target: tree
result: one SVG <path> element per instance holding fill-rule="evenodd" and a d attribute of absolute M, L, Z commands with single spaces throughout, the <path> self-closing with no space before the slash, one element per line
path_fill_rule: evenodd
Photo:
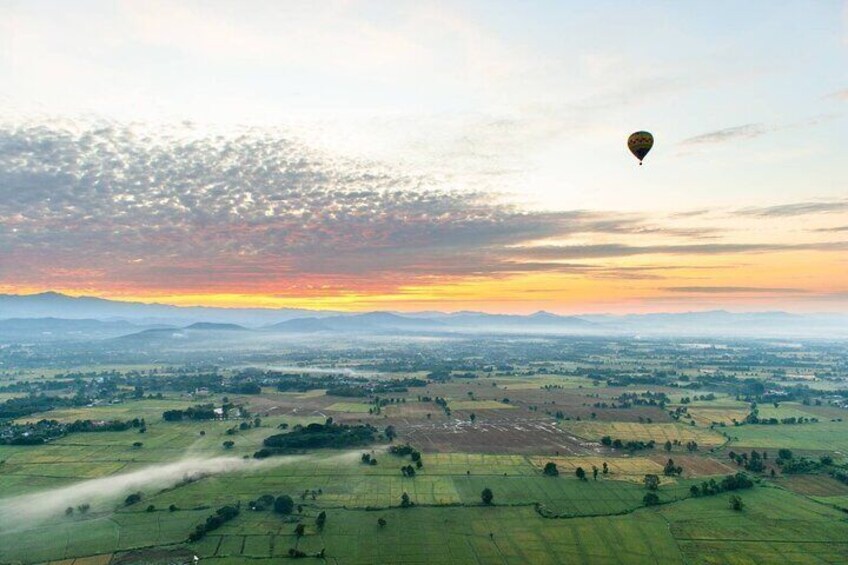
<path fill-rule="evenodd" d="M 170 513 L 178 510 L 178 508 L 175 504 L 171 504 L 168 509 Z"/>
<path fill-rule="evenodd" d="M 142 492 L 139 492 L 131 494 L 125 498 L 125 505 L 128 506 L 136 503 L 140 501 L 142 497 Z"/>
<path fill-rule="evenodd" d="M 304 524 L 298 524 L 295 529 L 295 535 L 299 538 L 303 536 L 305 532 L 305 528 Z"/>
<path fill-rule="evenodd" d="M 483 503 L 487 505 L 491 505 L 493 500 L 493 493 L 491 489 L 487 487 L 482 490 L 481 495 L 481 499 Z"/>
<path fill-rule="evenodd" d="M 274 501 L 274 511 L 277 513 L 286 515 L 290 514 L 293 510 L 294 506 L 294 502 L 292 498 L 288 495 L 282 495 L 277 497 Z"/>
<path fill-rule="evenodd" d="M 384 431 L 384 434 L 389 441 L 391 442 L 395 439 L 397 435 L 394 426 L 390 425 L 387 425 Z"/>
<path fill-rule="evenodd" d="M 474 423 L 476 419 L 476 415 L 473 413 L 471 413 L 469 417 L 471 423 Z"/>
<path fill-rule="evenodd" d="M 146 508 L 146 512 L 150 513 L 155 511 L 155 505 L 151 504 Z"/>
<path fill-rule="evenodd" d="M 651 506 L 659 504 L 660 502 L 659 498 L 657 494 L 653 492 L 649 492 L 644 495 L 643 499 L 643 503 L 647 506 Z"/>
<path fill-rule="evenodd" d="M 319 530 L 323 530 L 326 520 L 326 511 L 321 511 L 316 518 L 316 526 Z"/>
<path fill-rule="evenodd" d="M 234 445 L 234 441 L 230 440 L 226 440 L 228 441 L 224 441 L 223 444 L 222 444 L 225 449 L 232 449 Z"/>
<path fill-rule="evenodd" d="M 740 511 L 744 508 L 744 504 L 740 496 L 736 495 L 731 495 L 729 500 L 731 508 L 736 511 Z"/>
<path fill-rule="evenodd" d="M 405 492 L 404 492 L 401 497 L 401 507 L 406 508 L 411 506 L 412 504 L 410 500 L 409 495 Z"/>
<path fill-rule="evenodd" d="M 90 507 L 90 503 L 85 503 L 78 505 L 76 509 L 81 514 L 85 514 L 89 511 Z"/>
<path fill-rule="evenodd" d="M 554 462 L 549 462 L 544 465 L 543 474 L 550 476 L 558 476 L 559 472 L 557 466 Z"/>
<path fill-rule="evenodd" d="M 593 465 L 592 467 L 593 477 L 594 480 L 598 480 L 597 479 L 599 473 L 599 470 L 597 466 Z"/>
<path fill-rule="evenodd" d="M 666 464 L 663 471 L 664 475 L 669 476 L 678 475 L 682 474 L 683 469 L 679 466 L 675 466 L 673 459 L 669 459 Z"/>
<path fill-rule="evenodd" d="M 660 482 L 659 477 L 655 474 L 646 474 L 643 480 L 645 485 L 648 490 L 654 491 L 658 489 Z"/>
<path fill-rule="evenodd" d="M 137 449 L 142 447 L 143 445 L 143 443 L 141 442 L 135 442 L 131 445 L 134 446 L 132 447 Z"/>
<path fill-rule="evenodd" d="M 70 506 L 65 509 L 65 515 L 72 515 L 74 511 L 73 507 L 70 507 Z"/>
<path fill-rule="evenodd" d="M 664 447 L 667 452 L 673 451 L 672 450 L 672 444 L 670 440 L 667 440 Z"/>
<path fill-rule="evenodd" d="M 609 470 L 607 462 L 603 462 L 602 468 L 602 472 L 604 475 L 608 474 Z"/>
<path fill-rule="evenodd" d="M 382 517 L 380 517 L 377 522 L 380 528 L 382 528 L 386 526 L 387 525 L 387 521 Z"/>
<path fill-rule="evenodd" d="M 577 467 L 575 471 L 575 474 L 579 480 L 586 480 L 586 475 L 585 470 L 581 467 Z"/>

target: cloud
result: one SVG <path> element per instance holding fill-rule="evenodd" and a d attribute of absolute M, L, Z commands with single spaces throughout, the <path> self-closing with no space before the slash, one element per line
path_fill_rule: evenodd
<path fill-rule="evenodd" d="M 750 207 L 738 210 L 735 214 L 746 216 L 775 217 L 784 217 L 814 214 L 836 213 L 848 211 L 848 199 L 836 199 L 838 200 L 815 201 L 800 202 L 770 206 Z"/>
<path fill-rule="evenodd" d="M 710 294 L 754 293 L 804 293 L 808 291 L 800 288 L 781 288 L 759 287 L 737 286 L 674 286 L 672 287 L 664 287 L 663 290 L 672 292 L 685 293 Z"/>
<path fill-rule="evenodd" d="M 848 101 L 848 88 L 841 90 L 832 93 L 827 96 L 827 98 L 832 98 L 838 100 L 844 101 Z"/>
<path fill-rule="evenodd" d="M 714 237 L 712 228 L 673 228 L 650 223 L 644 216 L 591 211 L 529 212 L 500 202 L 489 192 L 432 190 L 428 177 L 402 174 L 375 163 L 340 158 L 314 149 L 281 130 L 249 128 L 229 132 L 202 131 L 190 124 L 156 127 L 99 122 L 65 125 L 46 123 L 0 126 L 0 232 L 6 260 L 1 274 L 7 282 L 86 284 L 175 289 L 271 289 L 281 292 L 355 286 L 384 290 L 425 277 L 511 274 L 518 272 L 598 272 L 598 276 L 615 276 L 611 270 L 548 262 L 525 262 L 513 248 L 530 242 L 584 234 L 695 238 Z"/>
<path fill-rule="evenodd" d="M 637 246 L 616 243 L 602 244 L 524 247 L 515 253 L 538 259 L 559 260 L 588 259 L 646 255 L 715 255 L 793 251 L 807 250 L 834 251 L 848 250 L 848 241 L 831 242 L 802 244 L 763 243 L 722 243 L 700 244 L 655 245 Z"/>
<path fill-rule="evenodd" d="M 762 124 L 755 123 L 727 128 L 706 133 L 691 137 L 682 141 L 680 145 L 688 145 L 688 146 L 709 144 L 722 143 L 739 139 L 752 139 L 768 133 L 771 129 Z"/>
<path fill-rule="evenodd" d="M 817 228 L 812 231 L 818 232 L 827 232 L 831 233 L 840 232 L 848 232 L 848 224 L 843 226 L 830 227 L 822 228 Z"/>
<path fill-rule="evenodd" d="M 523 273 L 573 274 L 598 279 L 665 279 L 660 268 L 597 264 L 597 259 L 659 254 L 690 255 L 776 252 L 803 249 L 845 249 L 844 242 L 808 244 L 691 243 L 721 235 L 711 227 L 668 226 L 652 222 L 646 215 L 582 210 L 534 212 L 500 202 L 496 194 L 469 190 L 444 190 L 428 176 L 403 173 L 375 162 L 345 158 L 313 148 L 284 130 L 253 128 L 205 131 L 189 123 L 170 126 L 77 121 L 0 124 L 0 280 L 7 285 L 72 288 L 107 288 L 114 291 L 219 292 L 320 295 L 352 289 L 363 292 L 390 292 L 402 286 L 471 277 L 500 277 Z M 615 238 L 633 241 L 650 240 L 652 244 L 590 243 Z M 590 241 L 587 245 L 558 244 L 563 241 Z"/>

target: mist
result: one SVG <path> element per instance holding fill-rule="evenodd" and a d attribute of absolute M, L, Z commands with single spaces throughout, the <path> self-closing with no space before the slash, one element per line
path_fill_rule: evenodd
<path fill-rule="evenodd" d="M 173 486 L 187 479 L 195 479 L 210 475 L 238 472 L 254 472 L 304 460 L 309 456 L 286 456 L 258 461 L 236 457 L 190 458 L 171 463 L 153 465 L 131 472 L 89 480 L 66 486 L 8 498 L 0 499 L 0 530 L 5 532 L 26 529 L 46 521 L 64 516 L 65 509 L 83 504 L 90 504 L 94 513 L 108 505 L 110 510 L 130 493 L 142 490 L 159 490 Z"/>

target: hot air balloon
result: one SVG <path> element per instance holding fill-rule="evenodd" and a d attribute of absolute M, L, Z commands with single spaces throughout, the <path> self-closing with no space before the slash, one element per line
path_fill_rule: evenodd
<path fill-rule="evenodd" d="M 640 166 L 642 165 L 642 161 L 651 149 L 653 145 L 653 138 L 652 134 L 646 131 L 638 131 L 631 134 L 628 139 L 628 147 L 629 149 L 639 161 Z"/>

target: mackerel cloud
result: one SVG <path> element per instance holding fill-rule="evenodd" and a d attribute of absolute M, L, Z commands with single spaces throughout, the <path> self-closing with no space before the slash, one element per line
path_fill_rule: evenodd
<path fill-rule="evenodd" d="M 581 211 L 529 212 L 498 202 L 488 193 L 433 189 L 429 179 L 396 172 L 378 164 L 342 158 L 312 149 L 281 130 L 249 129 L 219 133 L 196 130 L 190 123 L 156 129 L 149 125 L 44 122 L 0 125 L 0 282 L 8 284 L 103 284 L 134 289 L 276 291 L 311 288 L 387 288 L 433 277 L 488 276 L 530 271 L 587 272 L 597 267 L 563 263 L 561 259 L 599 255 L 549 248 L 531 253 L 521 250 L 527 243 L 582 234 L 646 234 L 690 238 L 711 238 L 708 230 L 673 230 L 655 227 L 639 216 Z M 603 256 L 632 255 L 632 248 L 608 246 Z"/>

